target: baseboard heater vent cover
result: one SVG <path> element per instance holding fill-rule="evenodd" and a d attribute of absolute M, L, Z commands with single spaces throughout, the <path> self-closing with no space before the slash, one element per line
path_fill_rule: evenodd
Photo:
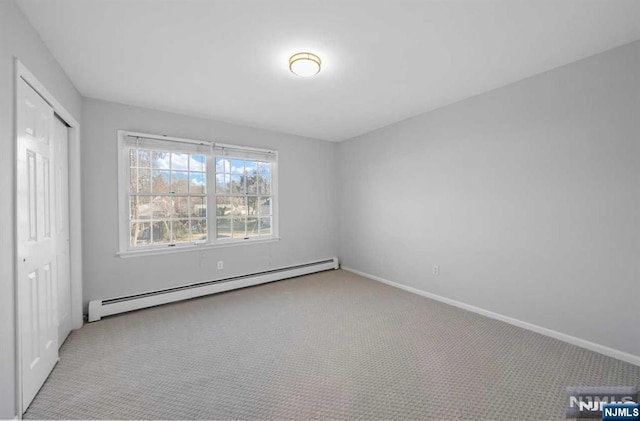
<path fill-rule="evenodd" d="M 115 298 L 99 300 L 93 300 L 89 302 L 88 317 L 89 322 L 99 321 L 102 317 L 130 311 L 203 296 L 212 294 L 261 284 L 323 271 L 339 269 L 339 265 L 337 257 L 330 259 L 257 273 L 197 283 L 171 288 Z"/>

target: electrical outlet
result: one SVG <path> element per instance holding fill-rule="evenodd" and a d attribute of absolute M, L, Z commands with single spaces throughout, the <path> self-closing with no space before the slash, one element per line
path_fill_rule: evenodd
<path fill-rule="evenodd" d="M 222 270 L 224 267 L 224 262 L 222 261 L 218 261 L 217 264 L 217 268 L 218 270 Z"/>
<path fill-rule="evenodd" d="M 433 274 L 435 275 L 439 275 L 439 267 L 438 265 L 434 265 L 433 268 Z"/>

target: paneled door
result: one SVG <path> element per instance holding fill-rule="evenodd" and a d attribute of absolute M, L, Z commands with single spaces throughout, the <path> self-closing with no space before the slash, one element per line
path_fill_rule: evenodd
<path fill-rule="evenodd" d="M 17 223 L 17 273 L 19 312 L 22 401 L 22 411 L 26 410 L 58 360 L 57 286 L 56 281 L 57 276 L 55 228 L 55 189 L 53 179 L 54 154 L 53 143 L 54 114 L 52 108 L 25 82 L 20 78 L 17 88 L 17 177 L 16 181 Z"/>
<path fill-rule="evenodd" d="M 53 141 L 54 155 L 53 165 L 55 190 L 54 189 L 55 203 L 55 219 L 54 228 L 57 273 L 58 327 L 58 345 L 61 346 L 71 331 L 71 296 L 70 263 L 69 201 L 68 178 L 68 127 L 63 121 L 54 117 Z"/>

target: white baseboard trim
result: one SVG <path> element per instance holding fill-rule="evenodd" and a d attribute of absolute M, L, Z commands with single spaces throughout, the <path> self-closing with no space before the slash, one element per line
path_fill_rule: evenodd
<path fill-rule="evenodd" d="M 639 366 L 640 366 L 640 356 L 631 354 L 589 341 L 520 320 L 441 296 L 395 282 L 348 267 L 341 266 L 341 269 L 403 290 L 453 306 L 513 325 L 522 328 L 547 336 L 614 358 Z"/>

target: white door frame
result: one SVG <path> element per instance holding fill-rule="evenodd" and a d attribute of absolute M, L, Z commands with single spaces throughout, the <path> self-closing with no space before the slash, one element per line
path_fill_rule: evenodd
<path fill-rule="evenodd" d="M 68 140 L 69 154 L 69 219 L 74 222 L 69 226 L 70 232 L 70 269 L 71 291 L 71 317 L 72 329 L 79 329 L 83 324 L 82 285 L 82 260 L 81 227 L 80 150 L 80 124 L 44 86 L 19 60 L 15 58 L 14 115 L 14 140 L 17 146 L 18 136 L 17 121 L 18 117 L 17 88 L 22 79 L 36 91 L 70 127 Z M 21 330 L 20 321 L 20 306 L 17 270 L 18 266 L 16 247 L 17 243 L 17 223 L 14 227 L 14 290 L 16 360 L 16 403 L 18 410 L 18 417 L 21 418 L 24 411 L 22 407 L 22 355 L 20 335 Z M 13 196 L 15 204 L 14 209 L 14 221 L 16 221 L 18 208 L 17 191 L 17 166 L 16 162 L 17 156 L 14 156 L 14 187 Z"/>

